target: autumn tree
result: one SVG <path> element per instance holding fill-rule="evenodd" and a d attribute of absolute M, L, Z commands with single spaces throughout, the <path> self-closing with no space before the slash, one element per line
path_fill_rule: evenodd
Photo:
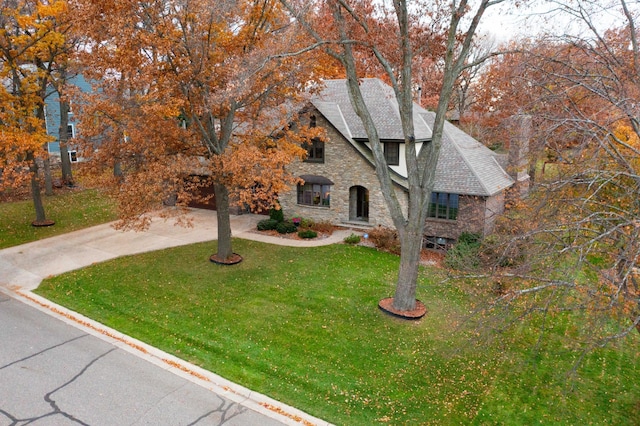
<path fill-rule="evenodd" d="M 256 208 L 272 205 L 276 194 L 295 181 L 282 167 L 305 152 L 299 146 L 303 133 L 296 137 L 289 129 L 295 118 L 296 105 L 308 82 L 315 80 L 322 64 L 307 56 L 288 54 L 304 48 L 301 34 L 275 1 L 158 0 L 147 2 L 79 0 L 76 26 L 88 32 L 84 64 L 88 77 L 100 82 L 99 90 L 83 110 L 82 132 L 98 149 L 89 154 L 97 172 L 114 169 L 115 175 L 102 181 L 109 182 L 117 195 L 125 225 L 149 223 L 146 212 L 157 209 L 162 201 L 177 193 L 179 202 L 186 203 L 194 194 L 187 189 L 213 183 L 218 223 L 218 251 L 211 259 L 226 263 L 234 256 L 231 245 L 230 206 L 234 204 Z M 195 176 L 187 186 L 184 181 L 187 176 Z"/>
<path fill-rule="evenodd" d="M 47 220 L 41 195 L 40 161 L 46 159 L 45 143 L 49 141 L 44 123 L 44 101 L 49 81 L 49 72 L 43 65 L 48 58 L 47 52 L 64 44 L 64 36 L 55 30 L 55 19 L 65 10 L 66 4 L 61 1 L 3 1 L 0 6 L 0 82 L 0 95 L 2 102 L 0 109 L 0 122 L 2 126 L 0 137 L 0 169 L 2 173 L 0 180 L 0 188 L 16 187 L 22 185 L 26 176 L 30 181 L 36 217 L 33 225 L 51 225 L 52 221 Z"/>
<path fill-rule="evenodd" d="M 538 313 L 549 315 L 572 311 L 580 312 L 587 325 L 577 334 L 581 347 L 588 350 L 627 335 L 640 325 L 640 287 L 638 263 L 640 256 L 640 133 L 638 101 L 640 96 L 640 52 L 637 27 L 638 9 L 635 3 L 619 0 L 610 2 L 574 2 L 563 5 L 563 9 L 573 20 L 583 23 L 586 29 L 579 35 L 540 39 L 533 49 L 534 61 L 526 61 L 529 87 L 539 87 L 537 119 L 545 134 L 556 134 L 551 147 L 564 159 L 537 183 L 536 190 L 527 201 L 526 211 L 514 216 L 503 229 L 511 236 L 498 251 L 495 281 L 502 282 L 501 296 L 492 308 L 515 306 L 513 318 L 521 319 L 524 315 Z M 616 26 L 603 30 L 598 25 L 603 11 L 609 14 L 618 11 Z"/>
<path fill-rule="evenodd" d="M 366 130 L 375 161 L 376 171 L 383 194 L 401 243 L 400 265 L 392 309 L 400 312 L 413 311 L 416 307 L 416 290 L 423 231 L 434 182 L 435 171 L 442 140 L 444 122 L 456 81 L 469 64 L 467 60 L 478 24 L 488 7 L 501 2 L 501 0 L 484 0 L 471 4 L 464 0 L 442 4 L 430 2 L 395 0 L 392 4 L 366 1 L 348 1 L 340 0 L 323 2 L 320 7 L 327 7 L 324 16 L 330 16 L 331 20 L 314 20 L 318 10 L 305 8 L 305 4 L 282 0 L 297 19 L 305 24 L 307 30 L 324 50 L 342 64 L 347 78 L 350 99 Z M 363 72 L 358 61 L 358 56 L 366 56 L 376 63 L 386 81 L 390 82 L 398 102 L 406 149 L 406 160 L 408 172 L 409 206 L 404 211 L 395 194 L 381 143 L 358 84 Z M 439 54 L 436 60 L 442 63 L 442 79 L 440 83 L 432 140 L 417 153 L 414 134 L 413 103 L 415 96 L 414 68 L 416 59 L 430 46 L 419 35 L 433 32 L 434 39 L 443 41 L 441 47 L 434 50 Z"/>

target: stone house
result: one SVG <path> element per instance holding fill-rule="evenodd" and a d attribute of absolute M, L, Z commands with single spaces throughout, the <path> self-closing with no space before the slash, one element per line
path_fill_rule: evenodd
<path fill-rule="evenodd" d="M 383 198 L 375 171 L 373 157 L 363 125 L 352 107 L 348 96 L 346 80 L 329 80 L 322 91 L 312 98 L 302 117 L 303 125 L 323 127 L 327 133 L 325 141 L 315 141 L 307 147 L 309 154 L 306 160 L 292 163 L 287 168 L 305 182 L 294 189 L 279 196 L 280 203 L 287 217 L 300 216 L 341 225 L 367 228 L 376 226 L 393 227 L 389 211 Z M 427 246 L 444 247 L 454 243 L 463 231 L 487 234 L 492 231 L 495 218 L 504 211 L 505 191 L 513 185 L 514 181 L 501 166 L 499 156 L 448 121 L 445 125 L 439 161 L 436 171 L 436 180 L 428 219 L 425 224 L 425 241 Z M 405 208 L 408 204 L 408 190 L 404 143 L 398 107 L 392 88 L 378 79 L 362 79 L 361 87 L 366 103 L 377 126 L 398 199 Z M 435 113 L 414 104 L 415 137 L 418 150 L 431 139 L 431 126 L 435 118 Z"/>

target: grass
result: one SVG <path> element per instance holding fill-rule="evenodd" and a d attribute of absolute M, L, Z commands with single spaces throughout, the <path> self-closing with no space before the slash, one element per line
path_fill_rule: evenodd
<path fill-rule="evenodd" d="M 399 258 L 361 246 L 339 245 L 311 248 L 284 247 L 234 239 L 234 250 L 244 255 L 245 261 L 233 267 L 214 265 L 206 260 L 215 249 L 215 242 L 188 246 L 122 258 L 46 280 L 36 293 L 237 382 L 336 424 L 358 425 L 371 424 L 417 425 L 422 424 L 636 424 L 640 416 L 640 340 L 635 334 L 621 344 L 589 353 L 575 376 L 567 377 L 578 356 L 568 348 L 566 337 L 581 319 L 563 315 L 539 345 L 535 320 L 488 340 L 478 338 L 481 330 L 466 327 L 465 319 L 478 299 L 477 289 L 467 289 L 464 283 L 445 282 L 442 271 L 428 268 L 421 272 L 418 297 L 430 308 L 427 316 L 418 322 L 406 322 L 389 317 L 377 309 L 377 300 L 392 294 Z"/>
<path fill-rule="evenodd" d="M 21 201 L 9 202 L 0 202 L 0 249 L 10 247 L 96 225 L 117 219 L 116 209 L 113 203 L 96 190 L 75 190 L 58 193 L 52 196 L 43 196 L 47 218 L 55 221 L 55 225 L 48 227 L 34 227 L 30 224 L 35 218 L 33 203 L 30 199 Z"/>

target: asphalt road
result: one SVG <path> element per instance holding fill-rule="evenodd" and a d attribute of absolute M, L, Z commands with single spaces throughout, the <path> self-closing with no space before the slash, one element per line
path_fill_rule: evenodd
<path fill-rule="evenodd" d="M 0 425 L 190 425 L 279 425 L 292 423 L 278 420 L 226 398 L 88 333 L 0 292 Z"/>

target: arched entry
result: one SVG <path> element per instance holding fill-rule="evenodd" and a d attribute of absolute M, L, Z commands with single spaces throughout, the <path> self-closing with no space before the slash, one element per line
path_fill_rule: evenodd
<path fill-rule="evenodd" d="M 354 221 L 363 221 L 368 222 L 369 218 L 369 191 L 365 187 L 359 186 L 354 186 L 350 188 L 350 199 L 349 220 Z"/>

